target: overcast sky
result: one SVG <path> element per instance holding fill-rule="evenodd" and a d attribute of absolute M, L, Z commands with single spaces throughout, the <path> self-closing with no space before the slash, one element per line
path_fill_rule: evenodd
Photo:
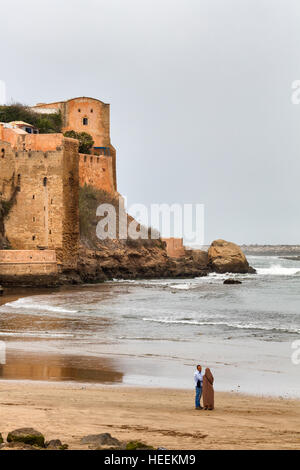
<path fill-rule="evenodd" d="M 205 243 L 221 237 L 240 243 L 300 243 L 300 184 L 300 105 L 291 105 L 292 82 L 300 78 L 300 4 L 298 0 L 41 0 L 12 0 L 1 4 L 0 45 L 1 49 L 0 78 L 6 82 L 8 99 L 29 104 L 67 99 L 78 96 L 90 96 L 111 103 L 111 137 L 117 153 L 119 191 L 127 196 L 129 203 L 205 203 Z"/>

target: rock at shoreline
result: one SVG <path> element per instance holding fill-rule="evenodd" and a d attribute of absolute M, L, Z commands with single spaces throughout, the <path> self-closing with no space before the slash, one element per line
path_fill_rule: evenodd
<path fill-rule="evenodd" d="M 227 279 L 225 280 L 224 280 L 223 284 L 228 285 L 238 284 L 242 284 L 242 282 L 238 280 L 232 279 Z"/>
<path fill-rule="evenodd" d="M 40 447 L 44 447 L 45 443 L 45 440 L 43 435 L 38 431 L 32 428 L 21 428 L 13 431 L 8 434 L 7 439 L 8 442 L 17 442 Z"/>
<path fill-rule="evenodd" d="M 208 251 L 208 260 L 209 266 L 211 270 L 217 273 L 239 273 L 243 274 L 248 273 L 255 273 L 255 271 L 249 264 L 244 254 L 239 246 L 231 242 L 229 242 L 219 239 L 221 240 L 215 240 L 211 245 Z"/>
<path fill-rule="evenodd" d="M 101 433 L 103 434 L 93 435 L 89 435 L 82 438 L 80 442 L 82 444 L 89 444 L 96 447 L 106 446 L 121 447 L 121 443 L 118 439 L 114 438 L 108 433 Z"/>
<path fill-rule="evenodd" d="M 62 443 L 59 439 L 55 439 L 45 443 L 45 447 L 49 450 L 66 450 L 68 449 L 68 445 L 66 444 L 62 444 Z"/>
<path fill-rule="evenodd" d="M 129 441 L 126 446 L 126 450 L 152 450 L 155 448 L 153 447 L 148 445 L 140 441 Z"/>

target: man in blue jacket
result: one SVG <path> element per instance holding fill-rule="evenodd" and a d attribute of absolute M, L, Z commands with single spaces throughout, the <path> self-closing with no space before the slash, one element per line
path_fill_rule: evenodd
<path fill-rule="evenodd" d="M 202 369 L 201 365 L 197 365 L 197 369 L 194 374 L 195 392 L 196 390 L 195 401 L 195 408 L 198 410 L 202 410 L 203 408 L 200 404 L 200 400 L 202 395 L 202 391 L 203 379 Z"/>

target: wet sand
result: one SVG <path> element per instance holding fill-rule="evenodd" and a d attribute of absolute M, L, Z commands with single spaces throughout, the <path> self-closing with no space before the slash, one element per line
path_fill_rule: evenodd
<path fill-rule="evenodd" d="M 0 306 L 5 304 L 6 303 L 15 301 L 21 298 L 30 296 L 34 295 L 45 294 L 58 291 L 64 288 L 64 286 L 60 288 L 48 288 L 50 289 L 44 288 L 20 287 L 14 288 L 10 287 L 8 288 L 4 288 L 4 293 L 0 297 Z"/>
<path fill-rule="evenodd" d="M 42 432 L 47 440 L 56 438 L 69 445 L 70 449 L 84 449 L 89 447 L 80 445 L 80 439 L 85 435 L 107 432 L 121 440 L 139 439 L 155 447 L 162 447 L 172 449 L 300 449 L 300 400 L 283 400 L 272 398 L 262 398 L 231 393 L 216 393 L 216 409 L 212 411 L 196 411 L 193 407 L 194 391 L 158 389 L 108 387 L 92 384 L 86 385 L 82 384 L 0 381 L 0 404 L 1 426 L 0 431 L 5 438 L 9 431 L 22 427 L 33 427 Z"/>

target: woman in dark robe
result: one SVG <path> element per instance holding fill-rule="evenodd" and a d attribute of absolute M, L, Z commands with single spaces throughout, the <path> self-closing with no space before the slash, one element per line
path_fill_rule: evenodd
<path fill-rule="evenodd" d="M 214 378 L 209 368 L 206 368 L 205 373 L 203 377 L 203 406 L 205 410 L 213 410 L 214 408 L 214 390 L 213 386 Z"/>

